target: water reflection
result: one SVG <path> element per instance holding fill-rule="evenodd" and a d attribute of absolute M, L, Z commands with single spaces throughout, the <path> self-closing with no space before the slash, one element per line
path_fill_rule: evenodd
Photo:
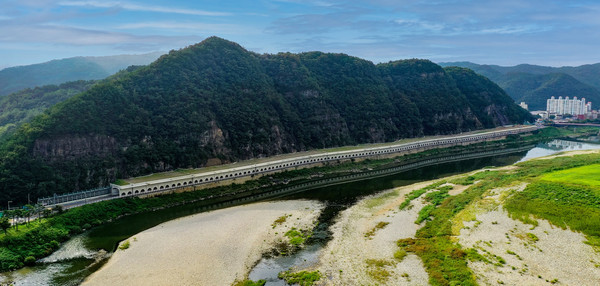
<path fill-rule="evenodd" d="M 557 139 L 558 140 L 553 140 L 547 143 L 541 143 L 536 146 L 537 147 L 532 149 L 522 158 L 517 162 L 521 162 L 540 157 L 552 155 L 561 152 L 566 151 L 585 150 L 589 150 L 600 149 L 600 144 L 590 143 L 578 141 L 563 140 Z"/>

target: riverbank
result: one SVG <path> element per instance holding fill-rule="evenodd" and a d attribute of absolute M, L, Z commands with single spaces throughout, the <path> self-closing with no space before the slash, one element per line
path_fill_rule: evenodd
<path fill-rule="evenodd" d="M 364 199 L 341 213 L 332 227 L 333 238 L 323 250 L 318 264 L 306 270 L 323 273 L 317 285 L 421 285 L 435 283 L 447 272 L 457 276 L 443 276 L 449 281 L 490 285 L 502 284 L 553 285 L 558 283 L 569 285 L 595 285 L 600 279 L 600 257 L 596 232 L 586 229 L 567 220 L 562 222 L 547 220 L 536 208 L 526 207 L 528 215 L 521 219 L 514 210 L 520 195 L 534 192 L 527 185 L 538 183 L 538 176 L 556 169 L 580 166 L 597 162 L 600 150 L 561 153 L 522 164 L 481 170 L 393 189 Z M 563 211 L 585 211 L 572 202 L 587 191 L 585 185 L 581 191 L 574 189 L 560 195 L 560 200 L 553 198 L 558 189 L 541 190 L 549 199 L 533 199 L 545 207 L 558 201 Z M 592 209 L 584 210 L 594 216 L 594 203 L 599 196 L 591 197 L 587 194 L 584 200 L 591 200 Z M 451 266 L 461 264 L 464 269 L 457 270 Z M 433 211 L 426 211 L 427 206 L 434 206 Z M 452 215 L 444 217 L 445 211 L 451 211 Z M 555 163 L 548 160 L 550 157 L 560 161 Z M 503 208 L 506 202 L 510 203 L 508 210 Z M 410 204 L 403 203 L 412 197 Z M 436 197 L 441 200 L 436 207 Z M 425 222 L 418 222 L 422 215 Z M 596 217 L 588 217 L 593 222 Z"/>
<path fill-rule="evenodd" d="M 552 138 L 565 136 L 573 132 L 551 128 L 545 128 L 531 136 L 513 137 L 500 141 L 488 142 L 465 146 L 458 146 L 442 149 L 436 149 L 394 158 L 348 162 L 305 169 L 301 169 L 272 174 L 239 184 L 235 184 L 181 193 L 166 194 L 150 198 L 128 198 L 101 202 L 74 208 L 50 218 L 43 228 L 23 231 L 8 230 L 8 235 L 0 234 L 0 264 L 3 271 L 24 267 L 24 258 L 31 255 L 36 259 L 43 258 L 58 248 L 59 243 L 87 229 L 117 221 L 126 216 L 151 212 L 162 209 L 196 205 L 203 209 L 207 207 L 222 207 L 230 202 L 246 203 L 255 200 L 264 200 L 274 192 L 281 196 L 281 190 L 311 185 L 314 181 L 336 180 L 339 176 L 360 174 L 380 170 L 386 170 L 391 168 L 442 156 L 446 154 L 482 153 L 487 150 L 521 146 Z M 112 252 L 112 245 L 103 248 Z"/>
<path fill-rule="evenodd" d="M 420 226 L 414 223 L 423 204 L 417 201 L 412 208 L 405 212 L 399 212 L 399 206 L 405 199 L 405 195 L 414 190 L 424 188 L 435 181 L 428 181 L 391 190 L 365 199 L 341 213 L 336 222 L 330 229 L 333 233 L 333 238 L 324 249 L 317 269 L 324 274 L 321 283 L 328 285 L 421 285 L 427 281 L 427 273 L 420 260 L 415 254 L 410 254 L 400 261 L 393 256 L 397 250 L 396 241 L 400 238 L 408 238 L 413 237 Z"/>
<path fill-rule="evenodd" d="M 121 243 L 121 249 L 128 242 L 128 248 L 117 250 L 103 267 L 85 280 L 83 285 L 173 285 L 174 281 L 179 285 L 230 285 L 235 281 L 244 279 L 253 265 L 257 263 L 263 254 L 269 251 L 278 243 L 287 239 L 284 234 L 293 228 L 300 229 L 311 229 L 323 205 L 312 201 L 277 201 L 251 204 L 208 212 L 173 220 L 142 232 Z"/>

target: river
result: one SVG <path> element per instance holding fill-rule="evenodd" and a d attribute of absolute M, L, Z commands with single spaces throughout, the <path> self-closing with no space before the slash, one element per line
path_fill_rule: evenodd
<path fill-rule="evenodd" d="M 278 272 L 286 270 L 293 266 L 306 266 L 316 262 L 320 251 L 330 238 L 329 227 L 339 212 L 350 206 L 363 197 L 388 189 L 474 170 L 489 166 L 502 166 L 566 150 L 600 149 L 600 145 L 575 141 L 555 140 L 527 151 L 434 165 L 374 178 L 370 178 L 329 186 L 312 188 L 301 192 L 276 198 L 280 200 L 295 200 L 302 199 L 317 200 L 327 205 L 319 217 L 319 225 L 306 248 L 292 256 L 262 259 L 249 275 L 252 280 L 268 279 L 267 285 L 286 285 L 276 277 Z M 207 206 L 205 202 L 161 210 L 150 213 L 128 216 L 118 221 L 95 228 L 64 243 L 59 250 L 50 256 L 39 261 L 38 265 L 0 274 L 0 283 L 13 282 L 17 285 L 77 285 L 84 279 L 99 268 L 107 261 L 118 242 L 144 230 L 173 219 L 217 208 L 227 207 L 229 203 L 222 203 L 216 206 Z M 230 202 L 231 206 L 247 202 Z"/>

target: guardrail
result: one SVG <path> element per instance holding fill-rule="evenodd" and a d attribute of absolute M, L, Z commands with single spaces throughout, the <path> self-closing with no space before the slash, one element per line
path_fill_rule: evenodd
<path fill-rule="evenodd" d="M 99 188 L 94 189 L 59 195 L 54 194 L 54 196 L 42 198 L 38 198 L 38 204 L 45 206 L 53 205 L 75 201 L 79 200 L 92 198 L 109 194 L 111 194 L 111 186 L 107 187 Z"/>

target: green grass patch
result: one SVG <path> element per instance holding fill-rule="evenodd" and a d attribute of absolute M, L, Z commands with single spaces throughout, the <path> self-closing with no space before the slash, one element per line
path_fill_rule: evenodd
<path fill-rule="evenodd" d="M 292 246 L 298 246 L 303 244 L 311 235 L 309 234 L 304 233 L 300 231 L 295 228 L 292 228 L 292 229 L 285 233 L 285 236 L 289 238 L 289 241 Z"/>
<path fill-rule="evenodd" d="M 127 240 L 121 244 L 118 248 L 121 250 L 125 250 L 129 248 L 130 247 L 130 243 L 129 240 Z"/>
<path fill-rule="evenodd" d="M 404 261 L 402 260 L 406 257 L 407 253 L 404 249 L 398 249 L 394 254 L 394 258 L 399 262 Z"/>
<path fill-rule="evenodd" d="M 594 164 L 554 172 L 542 175 L 540 179 L 553 182 L 559 182 L 569 184 L 574 184 L 593 186 L 600 186 L 600 164 Z"/>
<path fill-rule="evenodd" d="M 266 280 L 262 280 L 255 281 L 247 279 L 245 280 L 236 282 L 231 286 L 263 286 L 266 284 Z"/>
<path fill-rule="evenodd" d="M 416 199 L 418 198 L 425 193 L 429 191 L 437 188 L 442 185 L 446 183 L 446 181 L 439 181 L 420 189 L 414 190 L 409 193 L 405 195 L 405 199 L 399 207 L 400 210 L 403 210 L 410 205 L 411 201 Z"/>
<path fill-rule="evenodd" d="M 385 267 L 390 266 L 390 267 L 395 265 L 395 262 L 389 260 L 381 259 L 368 259 L 364 262 L 367 264 L 367 274 L 373 279 L 380 283 L 384 283 L 390 278 L 391 274 L 389 270 L 385 269 Z"/>
<path fill-rule="evenodd" d="M 366 263 L 368 267 L 380 267 L 391 266 L 395 265 L 395 263 L 391 261 L 383 259 L 368 259 L 364 261 Z"/>
<path fill-rule="evenodd" d="M 391 274 L 387 269 L 381 268 L 373 268 L 367 270 L 367 274 L 373 279 L 381 283 L 385 283 L 389 278 L 391 275 Z"/>
<path fill-rule="evenodd" d="M 285 223 L 288 217 L 288 216 L 292 216 L 290 215 L 283 215 L 285 216 L 281 216 L 275 220 L 272 224 L 272 228 L 276 228 L 275 227 L 284 223 Z"/>
<path fill-rule="evenodd" d="M 292 284 L 297 284 L 301 286 L 310 286 L 312 285 L 321 278 L 321 274 L 318 270 L 313 272 L 305 271 L 295 272 L 287 271 L 279 273 L 278 276 L 281 279 L 285 280 L 287 284 L 294 285 Z"/>
<path fill-rule="evenodd" d="M 420 224 L 424 221 L 429 219 L 431 215 L 431 213 L 435 208 L 435 206 L 433 205 L 426 205 L 420 210 L 417 218 L 415 222 L 415 224 Z"/>
<path fill-rule="evenodd" d="M 600 236 L 600 202 L 600 190 L 587 186 L 568 185 L 559 183 L 549 182 L 536 182 L 528 185 L 524 191 L 515 194 L 508 198 L 504 206 L 511 216 L 526 223 L 532 223 L 531 215 L 548 220 L 553 224 L 563 228 L 570 228 L 577 231 L 580 231 L 587 235 Z"/>
<path fill-rule="evenodd" d="M 118 179 L 113 183 L 120 186 L 124 186 L 129 184 L 128 182 L 122 179 Z"/>

